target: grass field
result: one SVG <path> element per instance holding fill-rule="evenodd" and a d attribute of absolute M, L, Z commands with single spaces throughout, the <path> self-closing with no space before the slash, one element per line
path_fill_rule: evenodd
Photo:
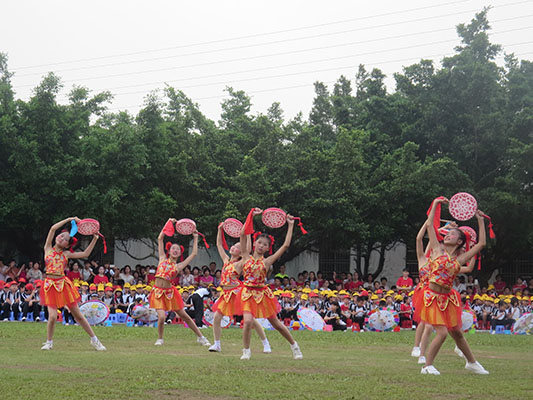
<path fill-rule="evenodd" d="M 479 334 L 466 335 L 477 358 L 491 374 L 487 376 L 474 375 L 464 369 L 464 362 L 453 353 L 453 340 L 447 340 L 435 363 L 442 375 L 437 377 L 420 375 L 420 367 L 410 355 L 414 332 L 386 333 L 319 332 L 299 331 L 294 334 L 304 354 L 304 361 L 293 360 L 289 346 L 276 331 L 266 331 L 273 349 L 273 354 L 261 354 L 262 346 L 255 333 L 252 339 L 252 359 L 246 362 L 239 360 L 241 353 L 241 330 L 232 328 L 223 331 L 223 353 L 210 353 L 196 342 L 193 332 L 180 326 L 166 327 L 164 347 L 152 346 L 157 336 L 155 328 L 117 326 L 96 328 L 97 334 L 107 348 L 108 352 L 97 352 L 90 346 L 88 335 L 78 326 L 57 326 L 53 350 L 48 352 L 39 350 L 45 338 L 45 323 L 0 323 L 0 399 L 121 399 L 125 398 L 186 399 L 466 399 L 533 399 L 533 337 Z M 206 329 L 205 334 L 211 341 L 213 332 Z"/>

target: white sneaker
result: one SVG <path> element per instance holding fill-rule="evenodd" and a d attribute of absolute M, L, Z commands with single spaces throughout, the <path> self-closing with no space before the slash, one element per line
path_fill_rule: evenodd
<path fill-rule="evenodd" d="M 26 321 L 26 317 L 22 317 L 21 321 L 23 322 Z"/>
<path fill-rule="evenodd" d="M 426 362 L 426 358 L 424 356 L 420 356 L 418 359 L 418 364 L 425 364 Z"/>
<path fill-rule="evenodd" d="M 249 360 L 251 357 L 251 350 L 249 349 L 243 349 L 243 353 L 241 357 L 239 358 L 242 360 Z"/>
<path fill-rule="evenodd" d="M 412 357 L 420 357 L 420 347 L 413 347 L 411 354 Z"/>
<path fill-rule="evenodd" d="M 202 336 L 197 338 L 197 343 L 201 344 L 201 345 L 209 347 L 211 344 L 205 336 Z"/>
<path fill-rule="evenodd" d="M 428 366 L 426 366 L 422 367 L 421 372 L 421 374 L 427 374 L 436 375 L 440 375 L 440 372 L 432 365 Z"/>
<path fill-rule="evenodd" d="M 164 344 L 164 340 L 162 339 L 157 339 L 155 343 L 153 344 L 156 346 L 160 346 Z"/>
<path fill-rule="evenodd" d="M 263 353 L 270 353 L 272 352 L 271 348 L 270 343 L 268 343 L 263 345 Z"/>
<path fill-rule="evenodd" d="M 37 317 L 35 320 L 35 322 L 40 322 L 40 317 Z"/>
<path fill-rule="evenodd" d="M 214 344 L 210 347 L 209 347 L 208 351 L 213 352 L 221 352 L 221 346 L 216 344 Z"/>
<path fill-rule="evenodd" d="M 105 351 L 107 350 L 105 346 L 103 346 L 101 342 L 97 339 L 95 340 L 91 339 L 91 345 L 98 351 Z"/>
<path fill-rule="evenodd" d="M 456 346 L 455 345 L 454 352 L 460 357 L 466 359 L 466 358 L 461 350 Z"/>
<path fill-rule="evenodd" d="M 488 375 L 489 373 L 488 371 L 484 369 L 484 367 L 477 361 L 473 363 L 466 363 L 465 368 L 466 369 L 473 372 L 477 374 Z"/>
<path fill-rule="evenodd" d="M 293 353 L 293 358 L 297 360 L 303 359 L 303 355 L 297 343 L 295 341 L 294 345 L 291 345 L 291 349 Z"/>
<path fill-rule="evenodd" d="M 53 347 L 53 343 L 49 342 L 45 342 L 41 348 L 41 350 L 51 350 Z"/>

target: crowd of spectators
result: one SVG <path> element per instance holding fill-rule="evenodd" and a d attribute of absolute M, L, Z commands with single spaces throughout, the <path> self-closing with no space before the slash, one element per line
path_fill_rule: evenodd
<path fill-rule="evenodd" d="M 295 277 L 287 276 L 283 264 L 277 273 L 270 276 L 267 282 L 279 300 L 281 310 L 278 316 L 287 326 L 298 320 L 297 312 L 300 307 L 310 308 L 319 313 L 327 324 L 332 325 L 332 330 L 344 330 L 350 328 L 364 329 L 365 317 L 376 308 L 392 310 L 399 314 L 401 328 L 413 327 L 411 297 L 419 278 L 411 278 L 406 268 L 394 284 L 389 284 L 387 277 L 376 279 L 370 274 L 363 278 L 357 273 L 329 273 L 327 277 L 320 271 L 303 271 Z M 81 303 L 95 299 L 107 304 L 112 313 L 130 313 L 136 304 L 146 304 L 155 279 L 156 265 L 119 267 L 109 264 L 100 265 L 97 261 L 79 263 L 71 261 L 65 273 L 80 291 Z M 453 287 L 460 293 L 464 308 L 469 309 L 477 316 L 477 329 L 493 329 L 498 325 L 504 325 L 507 330 L 521 315 L 532 311 L 533 278 L 528 282 L 520 276 L 512 286 L 505 283 L 499 274 L 492 285 L 481 286 L 474 276 L 458 276 Z M 39 304 L 39 289 L 43 282 L 42 263 L 38 262 L 18 265 L 12 260 L 7 265 L 0 259 L 0 321 L 11 319 L 26 321 L 30 313 L 33 321 L 39 321 L 42 311 L 47 318 L 46 309 Z M 221 272 L 214 261 L 200 268 L 187 266 L 172 283 L 180 289 L 187 311 L 199 326 L 203 325 L 204 309 L 209 309 L 222 291 L 219 287 Z M 63 311 L 63 318 L 66 323 L 73 322 L 66 307 Z M 175 321 L 174 315 L 170 312 L 167 322 Z"/>

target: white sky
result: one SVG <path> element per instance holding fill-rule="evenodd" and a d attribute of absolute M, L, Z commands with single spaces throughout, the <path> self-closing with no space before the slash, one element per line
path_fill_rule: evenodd
<path fill-rule="evenodd" d="M 505 52 L 513 52 L 521 59 L 533 59 L 533 1 L 515 0 L 364 1 L 285 0 L 257 1 L 169 1 L 107 0 L 79 1 L 5 0 L 1 2 L 0 51 L 8 53 L 10 70 L 15 73 L 12 82 L 18 97 L 27 100 L 45 72 L 54 71 L 62 78 L 65 87 L 58 99 L 63 104 L 72 85 L 82 85 L 96 92 L 110 90 L 115 96 L 109 110 L 126 109 L 136 114 L 147 93 L 168 84 L 182 90 L 198 104 L 203 113 L 211 119 L 218 120 L 225 86 L 243 90 L 252 96 L 253 112 L 265 112 L 273 102 L 279 101 L 288 119 L 302 111 L 307 118 L 314 97 L 313 82 L 324 81 L 331 87 L 341 74 L 353 80 L 359 64 L 381 68 L 388 76 L 388 86 L 394 88 L 392 74 L 422 58 L 430 58 L 437 61 L 450 54 L 459 42 L 455 30 L 456 24 L 470 21 L 476 12 L 489 5 L 494 7 L 489 13 L 492 29 L 491 42 L 504 45 Z"/>

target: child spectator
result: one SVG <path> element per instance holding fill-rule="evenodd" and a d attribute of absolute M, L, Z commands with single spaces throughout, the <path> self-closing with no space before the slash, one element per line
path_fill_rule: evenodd
<path fill-rule="evenodd" d="M 339 311 L 340 307 L 338 301 L 332 301 L 329 307 L 329 309 L 324 316 L 324 320 L 328 325 L 332 325 L 333 330 L 346 330 L 346 324 L 341 318 Z"/>

